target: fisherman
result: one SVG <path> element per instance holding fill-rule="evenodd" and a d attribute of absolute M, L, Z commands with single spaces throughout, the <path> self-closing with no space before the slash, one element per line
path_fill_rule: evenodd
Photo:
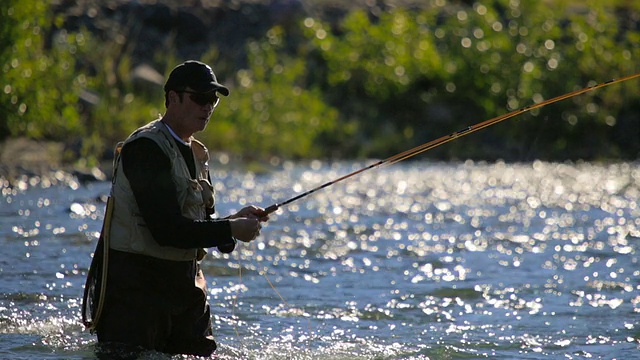
<path fill-rule="evenodd" d="M 102 230 L 108 238 L 106 289 L 100 296 L 103 302 L 100 318 L 94 325 L 101 351 L 135 352 L 153 350 L 165 353 L 209 356 L 216 350 L 216 343 L 213 337 L 205 280 L 199 266 L 206 248 L 216 248 L 224 253 L 233 251 L 237 241 L 250 242 L 260 234 L 261 222 L 268 221 L 268 215 L 261 207 L 249 206 L 224 219 L 214 219 L 214 192 L 211 182 L 208 165 L 209 156 L 207 148 L 193 137 L 194 133 L 204 130 L 220 100 L 219 95 L 229 96 L 228 88 L 219 83 L 211 67 L 202 62 L 191 60 L 180 64 L 172 70 L 164 86 L 166 111 L 162 117 L 136 130 L 124 142 L 116 162 L 111 196 L 113 208 L 109 220 L 109 227 Z"/>

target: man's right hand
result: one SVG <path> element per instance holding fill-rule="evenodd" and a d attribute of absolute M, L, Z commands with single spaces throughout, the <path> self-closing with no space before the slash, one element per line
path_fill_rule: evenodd
<path fill-rule="evenodd" d="M 230 224 L 231 228 L 232 236 L 238 240 L 245 242 L 249 242 L 255 239 L 260 234 L 261 226 L 259 219 L 255 217 L 239 217 L 237 218 L 229 219 Z"/>

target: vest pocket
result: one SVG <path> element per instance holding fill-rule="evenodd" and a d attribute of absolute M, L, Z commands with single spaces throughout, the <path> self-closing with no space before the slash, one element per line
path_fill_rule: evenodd
<path fill-rule="evenodd" d="M 210 182 L 206 179 L 202 178 L 204 179 L 199 179 L 198 181 L 202 189 L 201 193 L 201 197 L 205 207 L 208 208 L 213 208 L 214 204 L 215 204 L 214 195 L 214 189 Z"/>
<path fill-rule="evenodd" d="M 194 207 L 201 208 L 204 204 L 202 195 L 203 191 L 203 188 L 199 181 L 192 179 L 187 179 L 188 183 L 188 188 L 185 200 L 184 209 L 190 209 Z"/>

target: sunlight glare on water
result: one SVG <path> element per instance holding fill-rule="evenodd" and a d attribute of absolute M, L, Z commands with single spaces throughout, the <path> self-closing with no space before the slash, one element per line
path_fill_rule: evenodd
<path fill-rule="evenodd" d="M 213 250 L 202 265 L 207 277 L 220 359 L 445 359 L 468 358 L 638 358 L 638 315 L 640 308 L 638 259 L 640 174 L 637 164 L 564 164 L 540 162 L 513 164 L 407 162 L 365 172 L 290 204 L 272 214 L 259 239 L 226 256 Z M 0 237 L 5 255 L 1 260 L 0 341 L 6 345 L 0 355 L 18 358 L 91 359 L 96 338 L 84 330 L 79 320 L 79 305 L 87 268 L 100 230 L 109 183 L 83 185 L 55 178 L 46 181 L 24 178 L 14 187 L 4 182 L 0 207 Z M 217 208 L 222 217 L 251 203 L 267 207 L 363 167 L 369 163 L 311 163 L 286 163 L 271 173 L 257 174 L 215 169 Z"/>

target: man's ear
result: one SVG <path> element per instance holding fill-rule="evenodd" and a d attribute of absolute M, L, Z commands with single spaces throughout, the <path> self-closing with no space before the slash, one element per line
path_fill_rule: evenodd
<path fill-rule="evenodd" d="M 173 103 L 177 103 L 179 102 L 179 98 L 178 93 L 172 90 L 169 94 L 170 102 Z"/>

